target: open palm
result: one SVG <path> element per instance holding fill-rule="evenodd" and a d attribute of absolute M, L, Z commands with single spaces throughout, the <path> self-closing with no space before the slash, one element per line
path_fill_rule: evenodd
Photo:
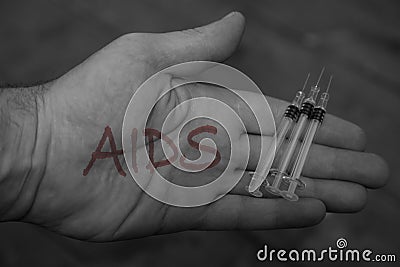
<path fill-rule="evenodd" d="M 194 60 L 223 61 L 233 53 L 239 42 L 244 28 L 244 19 L 240 14 L 235 13 L 215 23 L 196 29 L 163 34 L 127 34 L 117 39 L 93 55 L 84 62 L 50 84 L 50 89 L 45 96 L 45 105 L 40 114 L 40 135 L 38 141 L 44 148 L 42 153 L 38 153 L 36 161 L 43 161 L 38 171 L 33 173 L 37 182 L 35 198 L 24 220 L 42 225 L 65 235 L 85 240 L 102 241 L 116 240 L 191 229 L 264 229 L 307 226 L 317 223 L 324 217 L 326 210 L 337 212 L 353 212 L 362 208 L 366 200 L 366 187 L 378 187 L 383 185 L 387 176 L 386 165 L 377 155 L 362 152 L 366 144 L 363 132 L 355 125 L 332 116 L 327 117 L 312 148 L 304 172 L 307 188 L 300 193 L 301 199 L 295 203 L 275 198 L 252 198 L 244 189 L 250 178 L 246 173 L 238 184 L 224 197 L 210 204 L 193 208 L 182 208 L 164 204 L 147 195 L 132 179 L 122 155 L 122 124 L 126 108 L 134 92 L 147 78 L 164 68 L 174 64 Z M 111 129 L 119 155 L 120 169 L 113 158 L 98 160 L 88 169 L 88 164 L 107 126 Z M 158 118 L 166 110 L 178 105 L 183 98 L 179 93 L 158 105 L 166 105 L 156 110 L 152 118 Z M 216 89 L 206 85 L 188 89 L 192 93 L 218 95 L 229 102 L 228 95 L 216 93 Z M 284 101 L 268 98 L 275 116 L 279 117 L 287 105 Z M 216 138 L 215 142 L 221 149 L 222 158 L 229 149 L 225 137 Z M 258 158 L 250 155 L 249 164 L 243 167 L 247 170 L 255 170 Z M 170 166 L 164 170 L 175 180 L 179 180 L 181 172 L 177 172 Z M 250 134 L 250 145 L 256 147 L 257 131 Z M 195 174 L 203 181 L 208 181 L 210 172 Z M 101 151 L 111 151 L 108 139 Z M 215 167 L 216 174 L 221 169 Z"/>

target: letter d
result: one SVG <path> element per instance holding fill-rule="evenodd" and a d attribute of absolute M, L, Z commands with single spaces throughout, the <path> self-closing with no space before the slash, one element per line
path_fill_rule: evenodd
<path fill-rule="evenodd" d="M 267 258 L 267 245 L 264 245 L 264 249 L 260 249 L 257 253 L 257 256 L 258 260 L 263 261 L 265 261 Z M 262 255 L 263 253 L 263 257 Z"/>

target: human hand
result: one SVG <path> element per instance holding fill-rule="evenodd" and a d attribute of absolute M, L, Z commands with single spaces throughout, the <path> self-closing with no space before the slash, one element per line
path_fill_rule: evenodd
<path fill-rule="evenodd" d="M 5 220 L 19 219 L 38 224 L 65 235 L 85 240 L 102 241 L 116 240 L 191 229 L 264 229 L 307 226 L 317 223 L 324 217 L 326 210 L 336 212 L 352 212 L 361 209 L 366 200 L 366 187 L 378 187 L 383 185 L 387 177 L 387 166 L 377 155 L 362 152 L 365 147 L 365 138 L 361 129 L 353 124 L 332 116 L 327 116 L 310 153 L 304 172 L 307 189 L 299 193 L 302 198 L 296 203 L 274 198 L 257 199 L 249 196 L 244 189 L 250 178 L 247 174 L 226 196 L 210 204 L 192 208 L 175 207 L 164 204 L 145 194 L 132 179 L 121 156 L 122 171 L 118 172 L 112 159 L 96 161 L 86 176 L 82 174 L 107 125 L 112 129 L 117 149 L 122 149 L 121 131 L 125 108 L 136 89 L 149 77 L 164 68 L 179 63 L 194 60 L 223 61 L 233 53 L 239 42 L 244 28 L 244 19 L 239 13 L 234 14 L 210 25 L 196 29 L 164 34 L 127 34 L 112 42 L 66 74 L 49 84 L 49 90 L 44 93 L 38 114 L 38 126 L 36 144 L 32 159 L 33 167 L 22 176 L 4 178 L 5 184 L 13 183 L 22 184 L 21 189 L 30 193 L 18 196 L 12 208 L 1 217 Z M 172 108 L 187 97 L 186 93 L 218 97 L 228 103 L 231 98 L 212 86 L 198 85 L 177 91 L 175 96 L 160 104 L 159 113 Z M 288 104 L 284 101 L 267 98 L 277 119 Z M 214 140 L 223 155 L 230 149 L 222 135 L 216 135 Z M 249 131 L 250 144 L 256 151 L 258 131 Z M 202 181 L 209 179 L 209 175 L 220 170 L 222 165 L 208 170 L 207 175 L 196 174 Z M 254 170 L 258 159 L 252 152 L 246 170 Z M 174 179 L 181 179 L 173 168 L 167 166 L 165 171 Z M 156 112 L 150 120 L 158 117 Z M 256 103 L 261 98 L 254 96 Z"/>

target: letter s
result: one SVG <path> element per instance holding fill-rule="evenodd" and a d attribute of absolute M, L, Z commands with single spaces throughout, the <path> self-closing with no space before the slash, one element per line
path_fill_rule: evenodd
<path fill-rule="evenodd" d="M 209 125 L 204 125 L 206 126 L 201 126 L 191 131 L 188 135 L 187 140 L 190 146 L 196 149 L 201 152 L 207 152 L 213 154 L 215 154 L 215 157 L 213 161 L 199 164 L 185 162 L 185 158 L 183 157 L 180 158 L 180 164 L 187 169 L 194 170 L 203 170 L 204 168 L 208 169 L 213 167 L 215 166 L 220 162 L 221 158 L 219 151 L 212 147 L 205 145 L 201 145 L 197 142 L 193 140 L 194 137 L 202 133 L 211 133 L 215 135 L 217 132 L 217 128 L 213 126 Z"/>

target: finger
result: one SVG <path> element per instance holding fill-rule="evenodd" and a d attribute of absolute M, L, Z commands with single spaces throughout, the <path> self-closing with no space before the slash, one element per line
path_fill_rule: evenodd
<path fill-rule="evenodd" d="M 334 116 L 327 113 L 324 120 L 315 137 L 315 143 L 321 144 L 329 146 L 360 151 L 362 151 L 365 149 L 366 141 L 366 136 L 364 131 L 358 126 L 350 122 Z M 267 97 L 268 102 L 270 105 L 275 118 L 278 123 L 284 112 L 289 103 L 285 101 L 270 97 Z"/>
<path fill-rule="evenodd" d="M 358 126 L 352 123 L 329 114 L 327 114 L 315 137 L 314 143 L 335 147 L 360 151 L 365 150 L 366 139 L 364 131 Z M 260 128 L 263 132 L 267 132 L 269 130 L 262 127 L 270 127 L 270 125 L 260 125 L 254 118 L 253 113 L 261 114 L 264 112 L 266 103 L 265 98 L 261 97 L 259 93 L 244 91 L 240 91 L 241 95 L 246 96 L 247 103 L 242 102 L 238 102 L 237 108 L 240 115 L 246 122 L 246 127 L 249 133 L 256 134 L 260 134 Z M 265 96 L 275 120 L 276 127 L 279 128 L 279 123 L 287 107 L 291 103 L 271 97 Z"/>
<path fill-rule="evenodd" d="M 316 198 L 322 201 L 330 212 L 357 212 L 363 209 L 366 203 L 367 199 L 367 191 L 365 187 L 359 184 L 350 182 L 333 180 L 310 179 L 310 178 L 303 177 L 302 179 L 306 184 L 305 190 L 298 190 L 297 193 L 300 197 L 308 197 Z"/>
<path fill-rule="evenodd" d="M 219 86 L 199 83 L 191 83 L 183 86 L 180 91 L 190 91 L 192 97 L 198 97 L 202 96 L 215 98 L 230 106 L 241 118 L 248 132 L 252 134 L 268 134 L 272 135 L 274 130 L 274 125 L 272 120 L 275 119 L 276 127 L 279 127 L 279 121 L 283 114 L 289 103 L 285 101 L 263 96 L 262 94 L 254 92 L 239 90 L 228 90 Z M 315 138 L 314 142 L 320 144 L 335 147 L 360 151 L 364 150 L 365 144 L 365 134 L 361 128 L 354 124 L 331 115 L 327 114 L 325 119 L 322 125 L 319 129 Z M 254 114 L 264 116 L 264 123 L 260 123 Z"/>
<path fill-rule="evenodd" d="M 156 35 L 156 49 L 154 57 L 158 60 L 160 69 L 176 64 L 188 61 L 198 60 L 213 61 L 223 61 L 229 57 L 236 49 L 239 43 L 244 30 L 245 20 L 242 14 L 236 12 L 232 12 L 220 20 L 204 26 L 193 29 L 165 33 Z"/>
<path fill-rule="evenodd" d="M 387 163 L 379 156 L 375 154 L 355 151 L 325 146 L 317 144 L 313 144 L 310 149 L 302 174 L 303 175 L 309 177 L 323 179 L 334 179 L 355 182 L 371 188 L 376 188 L 381 187 L 386 183 L 389 176 Z M 250 143 L 250 155 L 247 170 L 255 170 L 258 163 L 260 151 L 260 142 L 269 143 L 272 141 L 272 137 L 266 136 L 262 137 L 254 135 L 248 135 Z M 275 164 L 279 162 L 287 145 L 285 142 L 276 154 Z M 295 156 L 292 161 L 294 163 Z"/>
<path fill-rule="evenodd" d="M 306 177 L 302 177 L 302 181 L 307 185 L 304 189 L 297 189 L 295 193 L 301 198 L 314 198 L 322 201 L 326 207 L 328 212 L 356 212 L 362 210 L 366 203 L 367 197 L 367 192 L 365 187 L 359 184 L 350 182 L 334 180 L 313 179 Z M 250 196 L 246 189 L 246 185 L 250 182 L 251 174 L 245 173 L 237 185 L 231 190 L 230 194 L 236 194 L 246 196 Z M 263 186 L 259 188 L 263 195 L 264 198 L 278 198 L 278 196 L 268 193 Z M 282 185 L 282 190 L 284 190 L 286 186 Z"/>
<path fill-rule="evenodd" d="M 266 199 L 235 195 L 227 195 L 217 201 L 210 204 L 206 209 L 198 228 L 202 230 L 228 230 L 232 229 L 255 230 L 296 227 L 302 227 L 314 225 L 320 222 L 325 217 L 325 206 L 321 201 L 314 199 L 310 199 L 304 198 L 297 202 L 290 202 L 283 199 Z"/>
<path fill-rule="evenodd" d="M 196 83 L 189 83 L 178 88 L 179 91 L 183 96 L 184 92 L 189 92 L 190 98 L 203 97 L 213 98 L 222 102 L 230 107 L 241 119 L 246 128 L 247 132 L 252 133 L 260 134 L 261 132 L 265 135 L 274 135 L 274 120 L 273 115 L 268 106 L 268 103 L 261 93 L 258 93 L 233 89 L 228 89 L 214 84 Z M 177 84 L 181 80 L 175 79 Z M 204 109 L 208 108 L 206 105 Z"/>

